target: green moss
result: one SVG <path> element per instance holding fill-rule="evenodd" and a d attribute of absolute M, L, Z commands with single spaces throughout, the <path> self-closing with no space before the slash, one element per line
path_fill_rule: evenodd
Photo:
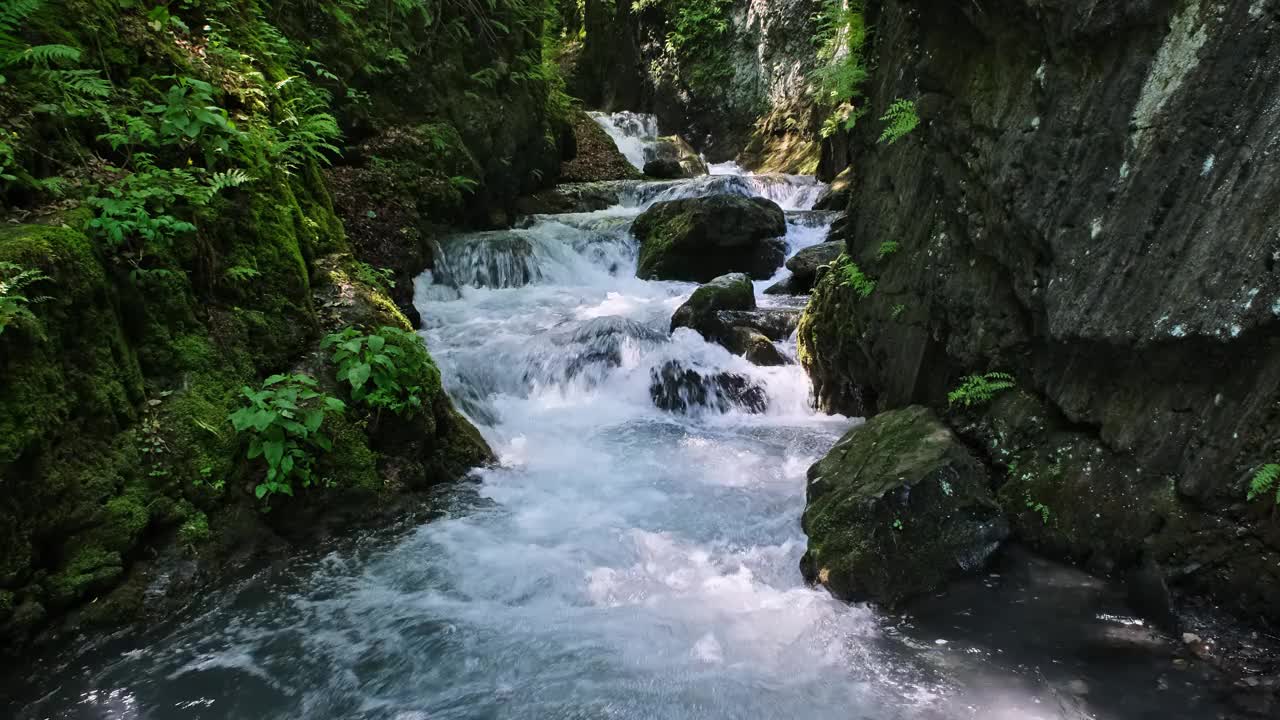
<path fill-rule="evenodd" d="M 207 514 L 198 511 L 181 525 L 178 532 L 179 540 L 188 547 L 197 547 L 208 541 L 212 537 Z"/>
<path fill-rule="evenodd" d="M 326 418 L 324 428 L 333 440 L 333 450 L 321 456 L 318 475 L 327 480 L 347 499 L 374 496 L 382 491 L 384 484 L 377 470 L 377 455 L 370 448 L 364 429 L 347 417 L 336 415 Z"/>
<path fill-rule="evenodd" d="M 69 228 L 43 225 L 0 225 L 0 259 L 40 269 L 52 278 L 44 292 L 52 298 L 31 307 L 40 324 L 43 337 L 35 338 L 18 331 L 0 335 L 0 385 L 6 389 L 0 400 L 0 468 L 56 436 L 73 419 L 93 428 L 117 428 L 133 419 L 134 407 L 141 397 L 142 378 L 135 355 L 126 340 L 115 306 L 116 299 L 106 274 L 84 233 Z"/>
<path fill-rule="evenodd" d="M 45 596 L 50 607 L 60 608 L 68 606 L 77 601 L 110 588 L 124 574 L 123 561 L 120 553 L 107 551 L 97 547 L 84 547 L 75 551 L 59 570 L 44 581 Z"/>

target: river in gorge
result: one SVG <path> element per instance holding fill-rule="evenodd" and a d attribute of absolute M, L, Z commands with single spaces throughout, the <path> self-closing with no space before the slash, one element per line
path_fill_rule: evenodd
<path fill-rule="evenodd" d="M 668 334 L 670 317 L 694 285 L 637 280 L 630 220 L 657 200 L 724 192 L 770 197 L 787 211 L 790 252 L 824 239 L 835 214 L 811 211 L 824 186 L 810 177 L 746 175 L 728 164 L 706 178 L 624 185 L 618 206 L 595 212 L 526 218 L 516 229 L 445 238 L 435 271 L 420 278 L 415 289 L 428 343 L 457 405 L 475 421 L 500 457 L 501 464 L 435 496 L 434 520 L 337 540 L 206 595 L 181 617 L 97 645 L 39 682 L 39 696 L 14 709 L 17 718 L 306 718 L 581 720 L 800 718 L 1060 720 L 1218 717 L 1199 677 L 1172 664 L 1163 641 L 1127 613 L 1112 589 L 1081 573 L 1028 557 L 1008 561 L 899 617 L 840 602 L 800 578 L 805 470 L 858 420 L 814 413 L 807 378 L 798 364 L 757 368 L 686 329 Z M 768 397 L 763 413 L 712 403 L 680 413 L 656 408 L 650 388 L 655 370 L 671 360 L 702 373 L 729 372 L 745 377 Z M 653 123 L 600 117 L 633 162 Z M 798 308 L 796 299 L 758 294 L 761 307 Z M 778 345 L 794 358 L 794 339 Z"/>

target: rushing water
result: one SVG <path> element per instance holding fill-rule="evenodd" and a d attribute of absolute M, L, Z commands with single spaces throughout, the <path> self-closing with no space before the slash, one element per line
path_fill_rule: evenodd
<path fill-rule="evenodd" d="M 639 719 L 842 718 L 1134 719 L 1174 709 L 1197 712 L 1199 696 L 1145 658 L 1093 673 L 1064 638 L 1098 623 L 1105 634 L 1136 626 L 1070 594 L 1090 581 L 1049 576 L 975 582 L 957 604 L 923 609 L 919 624 L 895 622 L 806 586 L 799 575 L 804 472 L 854 421 L 811 411 L 808 382 L 798 365 L 756 368 L 687 330 L 667 334 L 668 318 L 694 286 L 634 278 L 636 248 L 627 228 L 639 211 L 659 199 L 721 191 L 768 195 L 787 207 L 791 250 L 823 240 L 832 215 L 807 212 L 822 187 L 810 178 L 734 175 L 683 182 L 636 184 L 618 207 L 599 212 L 530 218 L 518 229 L 445 238 L 442 261 L 416 285 L 426 338 L 455 400 L 479 425 L 503 462 L 440 498 L 442 517 L 422 525 L 360 538 L 269 568 L 242 584 L 206 596 L 187 616 L 105 646 L 41 681 L 44 696 L 16 713 L 23 718 L 132 718 Z M 737 372 L 763 388 L 770 404 L 763 414 L 706 410 L 677 414 L 656 409 L 649 392 L 652 371 L 673 358 L 692 368 Z M 1083 619 L 1057 630 L 1072 614 L 1055 605 L 1035 615 L 1039 598 L 1067 598 Z M 1044 638 L 1028 655 L 1020 634 Z"/>

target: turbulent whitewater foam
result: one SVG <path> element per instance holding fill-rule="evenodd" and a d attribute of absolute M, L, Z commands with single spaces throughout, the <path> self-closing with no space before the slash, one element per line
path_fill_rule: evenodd
<path fill-rule="evenodd" d="M 621 202 L 625 206 L 643 209 L 662 201 L 705 196 L 711 194 L 734 194 L 746 197 L 764 197 L 773 201 L 785 210 L 811 210 L 827 186 L 810 177 L 773 174 L 757 175 L 718 175 L 714 174 L 681 181 L 653 182 L 640 182 L 626 185 L 621 194 Z"/>

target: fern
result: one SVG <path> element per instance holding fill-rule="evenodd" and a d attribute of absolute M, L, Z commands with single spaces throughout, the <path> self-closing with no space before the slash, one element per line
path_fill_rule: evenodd
<path fill-rule="evenodd" d="M 30 311 L 28 305 L 46 301 L 50 298 L 44 296 L 30 297 L 23 294 L 26 288 L 35 283 L 51 279 L 39 270 L 25 268 L 10 262 L 0 261 L 0 335 L 7 327 L 22 324 L 35 326 L 37 322 L 35 317 Z"/>
<path fill-rule="evenodd" d="M 1253 476 L 1250 484 L 1247 499 L 1251 501 L 1262 495 L 1271 492 L 1274 488 L 1276 495 L 1276 503 L 1280 506 L 1280 463 L 1268 463 L 1259 468 Z"/>
<path fill-rule="evenodd" d="M 79 49 L 59 44 L 47 44 L 27 47 L 21 54 L 12 60 L 11 64 L 27 64 L 34 67 L 45 68 L 59 64 L 70 64 L 79 62 L 82 53 Z"/>
<path fill-rule="evenodd" d="M 880 119 L 887 124 L 878 141 L 884 143 L 892 144 L 914 130 L 920 123 L 913 100 L 897 99 Z"/>
<path fill-rule="evenodd" d="M 984 404 L 992 400 L 996 394 L 1015 387 L 1014 379 L 1011 375 L 1001 372 L 990 372 L 980 375 L 971 375 L 963 378 L 960 386 L 948 393 L 948 403 L 953 406 L 959 405 L 967 408 Z"/>
<path fill-rule="evenodd" d="M 865 299 L 873 293 L 877 284 L 875 280 L 865 275 L 859 266 L 846 255 L 842 254 L 835 263 L 842 279 L 841 286 L 852 288 L 859 296 Z"/>
<path fill-rule="evenodd" d="M 211 193 L 215 194 L 225 189 L 235 188 L 253 181 L 255 179 L 242 169 L 235 168 L 228 171 L 216 172 L 211 175 L 208 184 Z"/>
<path fill-rule="evenodd" d="M 900 248 L 899 242 L 890 240 L 882 242 L 879 247 L 877 253 L 877 259 L 882 259 L 897 252 Z"/>

